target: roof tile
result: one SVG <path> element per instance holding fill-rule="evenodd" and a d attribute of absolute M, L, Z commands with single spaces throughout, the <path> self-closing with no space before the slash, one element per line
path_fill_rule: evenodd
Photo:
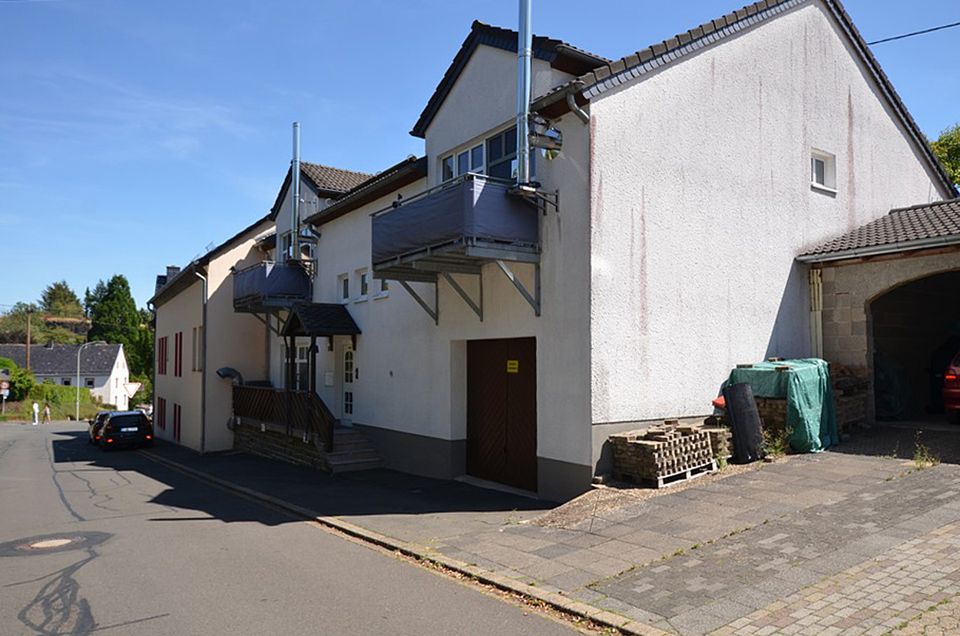
<path fill-rule="evenodd" d="M 960 240 L 960 199 L 952 199 L 947 201 L 904 208 L 894 209 L 887 215 L 818 245 L 804 252 L 800 257 L 825 256 L 845 252 L 881 247 L 932 239 L 956 237 Z"/>

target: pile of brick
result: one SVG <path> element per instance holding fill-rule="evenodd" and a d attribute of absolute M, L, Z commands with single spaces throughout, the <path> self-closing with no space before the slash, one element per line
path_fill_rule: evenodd
<path fill-rule="evenodd" d="M 760 417 L 765 431 L 769 431 L 775 434 L 780 433 L 786 430 L 787 414 L 787 400 L 783 398 L 772 398 L 756 397 L 755 400 Z"/>
<path fill-rule="evenodd" d="M 728 458 L 733 455 L 732 448 L 732 431 L 717 418 L 711 416 L 705 420 L 703 425 L 698 428 L 709 436 L 712 451 L 714 458 Z"/>
<path fill-rule="evenodd" d="M 838 429 L 841 434 L 849 433 L 853 427 L 865 424 L 867 419 L 867 410 L 870 382 L 870 371 L 865 367 L 848 366 L 832 363 L 830 365 L 832 387 L 834 392 Z"/>
<path fill-rule="evenodd" d="M 659 488 L 673 481 L 686 479 L 716 470 L 716 464 L 709 434 L 697 426 L 680 426 L 674 421 L 669 421 L 660 426 L 653 426 L 647 429 L 614 435 L 610 439 L 613 449 L 614 471 L 617 478 L 640 483 L 644 482 L 653 483 Z"/>

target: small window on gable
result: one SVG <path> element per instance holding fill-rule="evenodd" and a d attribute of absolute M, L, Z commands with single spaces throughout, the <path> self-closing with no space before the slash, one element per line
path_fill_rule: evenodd
<path fill-rule="evenodd" d="M 814 189 L 819 190 L 836 193 L 836 160 L 835 155 L 814 149 L 811 154 L 811 185 Z"/>
<path fill-rule="evenodd" d="M 338 286 L 340 297 L 341 302 L 348 302 L 350 299 L 350 293 L 349 278 L 347 274 L 341 274 L 338 278 Z"/>

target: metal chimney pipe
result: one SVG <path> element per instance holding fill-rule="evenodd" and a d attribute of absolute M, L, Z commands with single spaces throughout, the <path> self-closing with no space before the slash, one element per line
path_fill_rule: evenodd
<path fill-rule="evenodd" d="M 518 162 L 517 181 L 518 186 L 528 185 L 531 180 L 530 173 L 529 120 L 531 95 L 532 59 L 532 0 L 520 0 L 518 40 L 517 120 L 516 124 L 517 134 L 517 158 Z"/>
<path fill-rule="evenodd" d="M 298 122 L 293 122 L 293 156 L 291 164 L 292 201 L 291 212 L 291 248 L 292 254 L 286 255 L 285 258 L 299 258 L 299 230 L 300 186 L 301 179 L 300 174 L 300 126 Z"/>

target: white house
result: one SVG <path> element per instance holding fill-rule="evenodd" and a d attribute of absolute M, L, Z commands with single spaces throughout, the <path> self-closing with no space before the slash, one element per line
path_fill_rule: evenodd
<path fill-rule="evenodd" d="M 313 294 L 273 306 L 233 304 L 240 311 L 257 313 L 273 327 L 251 349 L 268 351 L 271 384 L 317 393 L 339 423 L 372 438 L 388 467 L 443 478 L 467 475 L 561 499 L 584 491 L 595 474 L 606 470 L 605 441 L 610 434 L 669 417 L 704 415 L 732 366 L 770 356 L 799 357 L 822 352 L 818 308 L 811 304 L 810 265 L 796 260 L 807 249 L 884 215 L 889 209 L 953 198 L 954 188 L 841 5 L 835 0 L 765 0 L 613 62 L 554 39 L 534 37 L 531 81 L 535 130 L 563 143 L 559 154 L 534 151 L 532 178 L 517 187 L 517 32 L 475 23 L 412 131 L 424 141 L 425 157 L 405 161 L 298 215 L 305 250 L 280 250 L 307 264 Z M 281 191 L 276 233 L 291 236 L 291 197 Z"/>
<path fill-rule="evenodd" d="M 79 351 L 79 376 L 80 386 L 88 388 L 93 396 L 105 405 L 111 405 L 120 410 L 127 410 L 130 399 L 139 387 L 139 383 L 129 383 L 129 372 L 122 344 L 86 344 L 80 352 L 80 345 L 51 344 L 31 344 L 30 355 L 30 370 L 40 384 L 47 381 L 64 386 L 76 386 L 78 357 Z M 1 344 L 0 357 L 8 358 L 21 367 L 26 367 L 26 345 L 16 344 Z"/>

